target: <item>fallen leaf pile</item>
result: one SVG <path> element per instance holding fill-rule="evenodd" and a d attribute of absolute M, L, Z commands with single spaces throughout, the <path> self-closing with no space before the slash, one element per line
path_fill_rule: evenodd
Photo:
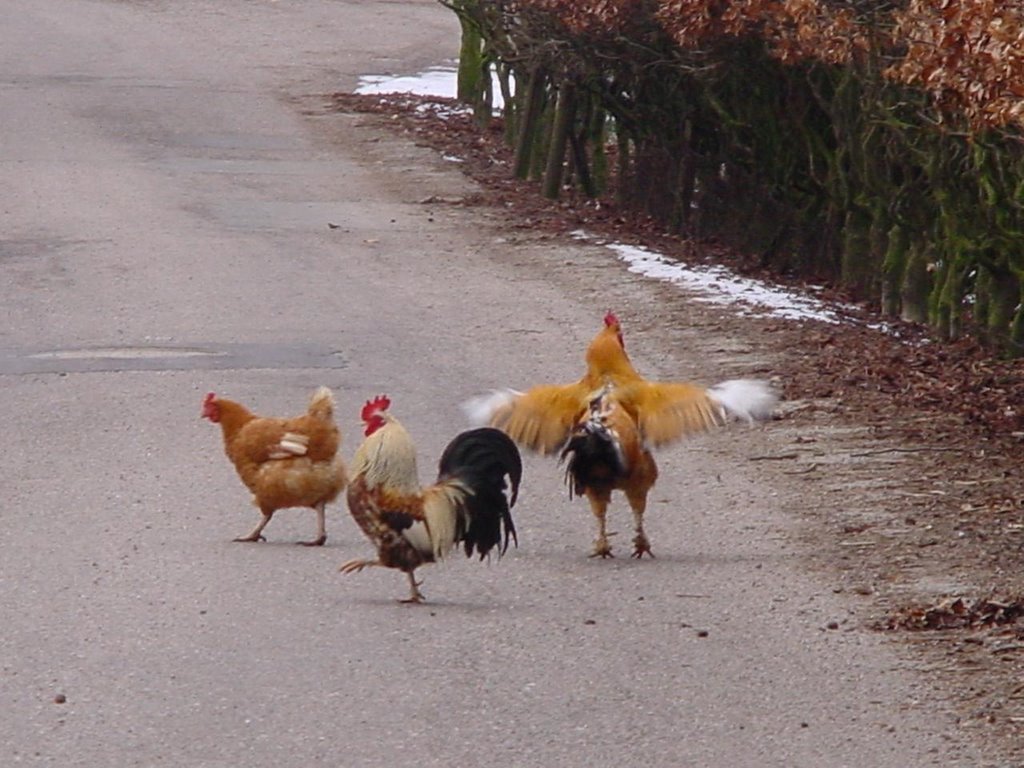
<path fill-rule="evenodd" d="M 1021 599 L 1001 600 L 986 597 L 972 600 L 957 597 L 946 599 L 934 606 L 906 608 L 889 617 L 878 626 L 882 629 L 935 630 L 987 628 L 1015 624 L 1024 614 L 1024 603 Z"/>

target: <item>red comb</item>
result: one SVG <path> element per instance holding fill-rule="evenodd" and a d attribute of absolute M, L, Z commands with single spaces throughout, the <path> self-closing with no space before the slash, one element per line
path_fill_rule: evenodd
<path fill-rule="evenodd" d="M 216 397 L 215 393 L 209 392 L 205 397 L 204 401 L 204 405 L 211 403 Z"/>
<path fill-rule="evenodd" d="M 619 323 L 616 315 L 612 311 L 608 311 L 604 318 L 604 322 L 606 326 L 618 325 Z"/>
<path fill-rule="evenodd" d="M 368 400 L 361 411 L 361 418 L 364 422 L 369 421 L 372 416 L 380 412 L 385 411 L 390 407 L 391 401 L 386 395 L 380 395 L 372 400 Z"/>

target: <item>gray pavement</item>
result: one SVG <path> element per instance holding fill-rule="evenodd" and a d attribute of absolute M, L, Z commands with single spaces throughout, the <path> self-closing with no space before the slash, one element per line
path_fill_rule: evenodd
<path fill-rule="evenodd" d="M 268 527 L 266 545 L 232 543 L 257 517 L 221 448 L 219 431 L 199 418 L 200 398 L 210 389 L 274 416 L 300 412 L 314 387 L 326 383 L 337 393 L 346 457 L 359 444 L 358 408 L 366 398 L 385 391 L 419 446 L 425 481 L 448 439 L 464 426 L 457 403 L 493 386 L 570 380 L 578 375 L 584 347 L 609 307 L 624 317 L 634 359 L 648 374 L 715 380 L 771 365 L 754 351 L 725 359 L 726 340 L 687 327 L 685 300 L 631 275 L 597 248 L 553 241 L 507 225 L 500 214 L 442 203 L 473 191 L 454 166 L 410 141 L 378 133 L 360 116 L 332 114 L 324 94 L 353 87 L 359 73 L 413 72 L 456 55 L 459 29 L 453 14 L 432 1 L 274 0 L 5 0 L 0 6 L 0 428 L 5 436 L 0 539 L 0 765 L 149 766 L 704 766 L 712 768 L 829 768 L 984 764 L 956 730 L 952 711 L 899 647 L 849 622 L 850 605 L 801 564 L 800 514 L 824 501 L 799 497 L 773 469 L 743 460 L 783 439 L 785 424 L 723 433 L 665 452 L 649 515 L 655 561 L 590 561 L 591 520 L 584 503 L 570 502 L 554 462 L 529 458 L 518 513 L 521 547 L 489 565 L 458 558 L 423 571 L 426 606 L 399 605 L 405 579 L 383 569 L 342 577 L 339 563 L 372 552 L 340 502 L 329 509 L 326 548 L 295 547 L 314 527 L 311 511 L 282 512 Z M 618 501 L 612 526 L 627 531 L 628 515 Z"/>

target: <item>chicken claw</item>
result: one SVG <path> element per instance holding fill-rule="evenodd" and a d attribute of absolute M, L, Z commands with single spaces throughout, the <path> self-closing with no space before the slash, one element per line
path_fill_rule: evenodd
<path fill-rule="evenodd" d="M 344 563 L 339 567 L 339 571 L 346 574 L 360 572 L 366 567 L 373 566 L 386 567 L 378 560 L 369 560 L 357 558 Z M 418 588 L 422 583 L 416 581 L 412 572 L 407 572 L 411 590 L 410 597 L 399 601 L 403 603 L 419 604 L 425 601 L 424 595 L 420 592 Z"/>
<path fill-rule="evenodd" d="M 419 604 L 425 601 L 424 595 L 420 592 L 418 588 L 422 583 L 416 581 L 412 572 L 406 572 L 410 583 L 411 590 L 411 594 L 409 598 L 400 601 L 400 602 L 410 604 Z"/>
<path fill-rule="evenodd" d="M 595 540 L 594 547 L 590 557 L 613 558 L 612 548 L 606 537 L 602 537 Z"/>
<path fill-rule="evenodd" d="M 272 518 L 274 512 L 263 512 L 263 516 L 261 520 L 253 530 L 247 535 L 235 538 L 234 541 L 239 542 L 249 542 L 266 541 L 265 537 L 262 535 L 262 531 Z"/>
<path fill-rule="evenodd" d="M 642 532 L 633 538 L 634 550 L 632 557 L 637 559 L 641 559 L 645 553 L 653 559 L 655 557 L 652 552 L 648 541 L 646 537 Z"/>
<path fill-rule="evenodd" d="M 339 568 L 338 571 L 346 574 L 359 572 L 368 566 L 381 566 L 382 564 L 376 560 L 354 559 L 342 564 Z"/>
<path fill-rule="evenodd" d="M 317 535 L 315 539 L 308 541 L 300 541 L 299 544 L 310 547 L 317 546 L 321 546 L 326 542 L 327 538 L 325 523 L 325 503 L 319 503 L 313 507 L 317 516 Z"/>
<path fill-rule="evenodd" d="M 237 537 L 232 540 L 235 542 L 265 542 L 266 538 L 262 534 L 256 533 L 250 533 L 249 535 Z"/>

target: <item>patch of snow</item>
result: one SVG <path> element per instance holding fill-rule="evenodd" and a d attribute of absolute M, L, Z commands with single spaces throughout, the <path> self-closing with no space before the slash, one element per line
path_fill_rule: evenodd
<path fill-rule="evenodd" d="M 449 98 L 455 98 L 457 91 L 457 71 L 454 66 L 444 65 L 430 68 L 418 74 L 404 76 L 392 75 L 365 75 L 360 77 L 359 85 L 355 90 L 355 94 L 368 95 L 394 93 L 408 93 L 419 96 Z"/>
<path fill-rule="evenodd" d="M 750 313 L 755 309 L 782 318 L 799 321 L 812 320 L 838 325 L 849 320 L 838 312 L 844 309 L 852 312 L 855 308 L 842 305 L 831 305 L 807 295 L 787 289 L 768 285 L 761 281 L 740 276 L 725 267 L 713 265 L 692 266 L 672 259 L 642 246 L 596 240 L 581 229 L 571 233 L 576 239 L 593 241 L 610 249 L 627 264 L 630 272 L 681 286 L 695 294 L 695 300 L 720 305 L 734 306 L 742 313 Z"/>
<path fill-rule="evenodd" d="M 364 75 L 360 77 L 359 84 L 353 93 L 360 95 L 377 95 L 399 93 L 406 93 L 424 97 L 457 98 L 457 64 L 433 66 L 420 73 L 409 75 Z M 492 66 L 492 104 L 495 111 L 500 111 L 504 105 L 503 98 L 496 74 Z"/>

